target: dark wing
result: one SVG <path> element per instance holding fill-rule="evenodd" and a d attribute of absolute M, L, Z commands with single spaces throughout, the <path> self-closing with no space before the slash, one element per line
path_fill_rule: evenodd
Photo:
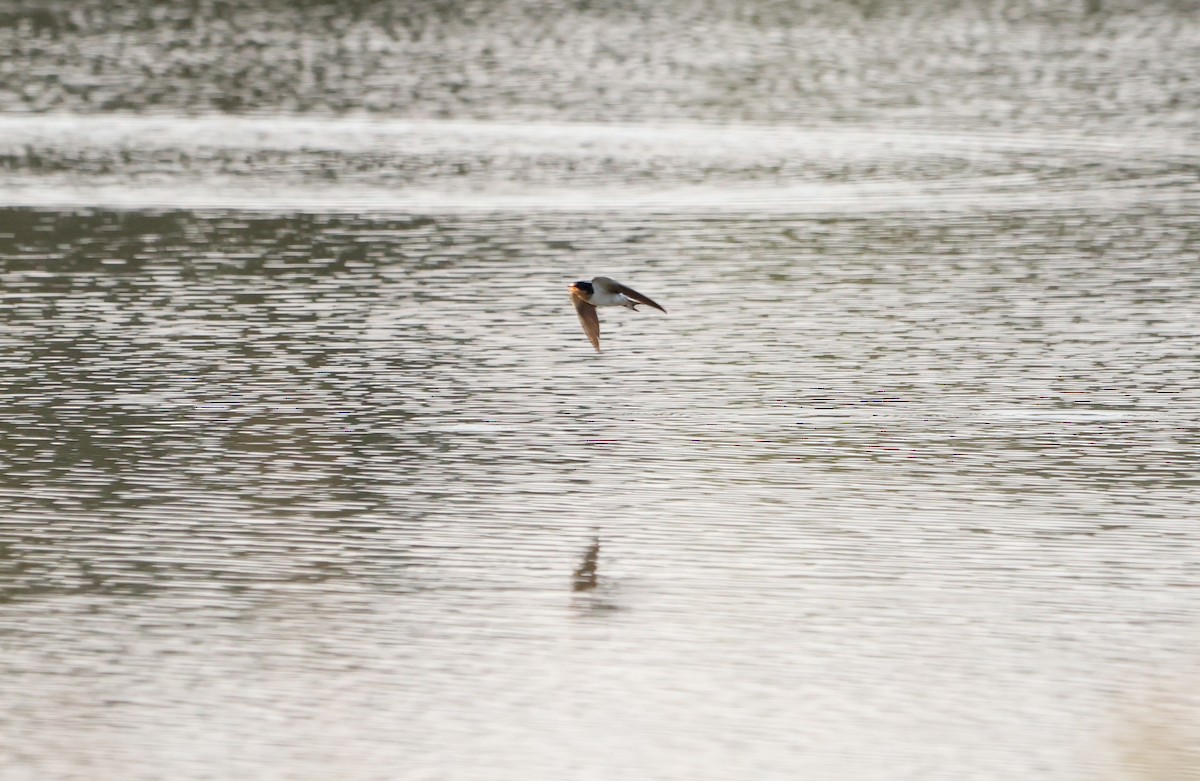
<path fill-rule="evenodd" d="M 572 296 L 572 300 L 584 331 L 596 351 L 600 352 L 600 325 L 598 317 L 597 308 L 576 296 Z"/>
<path fill-rule="evenodd" d="M 612 284 L 615 291 L 620 293 L 633 300 L 647 305 L 657 309 L 665 313 L 665 309 L 648 297 L 622 284 L 613 281 Z"/>

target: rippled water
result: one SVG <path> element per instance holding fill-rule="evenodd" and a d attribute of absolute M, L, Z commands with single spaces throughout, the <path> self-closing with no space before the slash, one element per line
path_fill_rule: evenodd
<path fill-rule="evenodd" d="M 1197 640 L 1200 231 L 1194 130 L 1148 119 L 1137 136 L 1125 131 L 1135 100 L 1121 104 L 1116 123 L 943 127 L 928 113 L 901 126 L 876 120 L 752 123 L 704 116 L 638 121 L 636 100 L 623 124 L 465 117 L 64 113 L 0 115 L 0 640 L 0 779 L 955 779 L 1195 778 Z M 600 273 L 631 283 L 670 311 L 603 312 L 604 353 L 592 352 L 565 294 L 568 283 Z M 1108 28 L 1118 43 L 1168 24 L 1151 18 Z"/>

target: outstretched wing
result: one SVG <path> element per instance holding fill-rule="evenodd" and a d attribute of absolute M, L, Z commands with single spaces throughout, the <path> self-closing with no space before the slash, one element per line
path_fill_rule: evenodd
<path fill-rule="evenodd" d="M 600 352 L 600 324 L 596 307 L 577 296 L 572 296 L 573 303 L 584 331 L 596 351 Z"/>
<path fill-rule="evenodd" d="M 616 291 L 635 301 L 642 303 L 657 309 L 665 313 L 665 309 L 648 297 L 620 283 L 613 281 L 613 286 Z"/>

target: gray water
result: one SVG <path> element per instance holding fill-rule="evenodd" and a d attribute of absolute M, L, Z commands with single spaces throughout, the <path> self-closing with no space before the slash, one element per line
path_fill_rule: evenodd
<path fill-rule="evenodd" d="M 26 81 L 0 101 L 0 672 L 0 779 L 1073 779 L 1200 778 L 1198 461 L 1200 249 L 1195 19 L 1163 6 L 1142 14 L 939 10 L 933 17 L 836 3 L 805 22 L 769 5 L 754 19 L 716 4 L 675 9 L 698 28 L 646 10 L 647 39 L 627 9 L 555 11 L 527 41 L 513 3 L 479 27 L 452 15 L 399 22 L 314 6 L 241 28 L 216 17 L 171 36 L 134 12 L 0 15 L 3 33 L 23 46 L 0 61 Z M 332 39 L 376 42 L 288 91 L 260 89 L 257 110 L 220 115 L 205 95 L 243 95 L 222 80 L 244 55 L 307 39 L 310 77 Z M 601 61 L 618 42 L 674 80 L 666 93 L 590 66 L 562 95 L 604 93 L 615 113 L 593 117 L 521 68 L 541 57 L 565 67 L 588 40 Z M 567 284 L 601 273 L 631 284 L 669 310 L 603 311 L 603 353 L 592 352 L 567 298 Z M 386 62 L 407 52 L 394 26 L 413 31 L 411 81 L 430 90 L 408 103 L 369 104 L 348 82 L 388 84 Z M 838 62 L 829 94 L 749 68 L 804 39 L 809 63 Z M 869 61 L 917 97 L 893 105 L 855 75 Z M 459 88 L 439 79 L 451 52 L 494 52 Z M 103 64 L 93 91 L 37 91 L 48 60 L 64 85 Z M 989 93 L 997 58 L 1038 78 Z M 906 74 L 886 58 L 938 43 Z M 202 69 L 190 76 L 159 67 L 170 52 Z M 1088 83 L 1112 87 L 1100 104 L 1079 97 Z M 697 28 L 723 45 L 697 50 Z"/>

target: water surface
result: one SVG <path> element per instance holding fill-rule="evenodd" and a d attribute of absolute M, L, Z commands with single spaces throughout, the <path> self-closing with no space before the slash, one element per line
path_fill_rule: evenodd
<path fill-rule="evenodd" d="M 311 767 L 352 777 L 679 776 L 939 777 L 997 778 L 1046 771 L 1065 778 L 1106 746 L 1107 713 L 1161 670 L 1191 665 L 1195 614 L 1196 337 L 1182 318 L 1198 295 L 1192 217 L 1155 208 L 1142 213 L 876 214 L 842 218 L 530 215 L 393 218 L 335 215 L 6 211 L 3 523 L 10 733 L 20 739 L 6 762 L 62 778 L 113 772 L 150 779 L 165 765 L 184 777 L 303 777 Z M 566 282 L 599 270 L 638 284 L 671 313 L 604 313 L 605 353 L 592 354 L 564 297 Z M 575 592 L 570 577 L 594 539 L 600 540 L 597 588 Z"/>
<path fill-rule="evenodd" d="M 825 39 L 789 20 L 733 21 L 711 8 L 714 35 L 743 47 L 714 48 L 709 62 L 670 72 L 707 90 L 650 102 L 640 80 L 610 102 L 625 115 L 550 109 L 511 68 L 520 51 L 499 49 L 494 94 L 469 78 L 457 93 L 495 98 L 439 115 L 351 105 L 345 115 L 263 102 L 257 112 L 224 117 L 200 101 L 16 106 L 0 117 L 0 779 L 1183 779 L 1196 768 L 1200 234 L 1185 14 L 1030 21 L 950 15 L 931 28 L 914 14 L 905 30 L 961 42 L 897 75 L 922 79 L 937 62 L 962 91 L 915 91 L 916 103 L 892 105 L 869 84 L 816 92 L 808 114 L 768 111 L 770 81 L 755 59 L 789 50 L 798 36 L 866 60 L 887 24 L 864 12 L 856 36 Z M 668 308 L 602 313 L 604 353 L 589 347 L 566 296 L 566 285 L 599 273 L 622 279 Z M 1041 53 L 1020 70 L 1056 112 L 988 118 L 985 86 L 1003 78 L 978 41 Z M 1079 99 L 1143 43 L 1146 71 L 1174 75 L 1139 92 L 1134 76 L 1105 103 Z M 45 48 L 4 59 L 29 65 L 68 41 L 111 42 L 97 16 L 84 31 L 21 17 Z M 705 101 L 741 51 L 752 113 Z M 637 40 L 650 63 L 672 63 L 688 48 Z M 296 87 L 304 98 L 357 95 L 338 80 Z M 214 22 L 209 37 L 167 50 L 229 52 Z M 1172 84 L 1178 100 L 1137 119 Z M 546 57 L 575 50 L 549 36 Z"/>

